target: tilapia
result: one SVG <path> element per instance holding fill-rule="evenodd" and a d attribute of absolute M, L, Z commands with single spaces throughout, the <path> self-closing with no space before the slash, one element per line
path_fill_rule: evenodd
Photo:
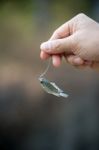
<path fill-rule="evenodd" d="M 57 86 L 54 82 L 50 82 L 50 81 L 43 77 L 39 77 L 39 80 L 42 87 L 47 93 L 54 95 L 58 97 L 62 97 L 67 98 L 68 96 L 68 94 L 67 94 Z"/>

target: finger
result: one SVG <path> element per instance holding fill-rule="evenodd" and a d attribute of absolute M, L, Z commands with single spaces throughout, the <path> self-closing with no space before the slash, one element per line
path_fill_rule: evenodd
<path fill-rule="evenodd" d="M 70 35 L 70 21 L 69 21 L 65 23 L 56 30 L 54 32 L 50 39 L 51 40 L 60 39 L 66 37 Z"/>
<path fill-rule="evenodd" d="M 81 58 L 74 55 L 69 55 L 64 57 L 66 58 L 66 59 L 68 63 L 72 64 L 70 65 L 80 66 L 84 64 L 84 60 Z"/>
<path fill-rule="evenodd" d="M 78 69 L 85 69 L 85 68 L 89 66 L 86 64 L 85 65 L 84 59 L 83 61 L 80 57 L 76 57 L 76 59 L 74 55 L 71 55 L 66 57 L 67 62 L 73 66 Z"/>
<path fill-rule="evenodd" d="M 43 51 L 41 51 L 40 56 L 41 59 L 45 60 L 49 58 L 51 56 L 49 54 Z"/>
<path fill-rule="evenodd" d="M 59 67 L 61 63 L 61 58 L 63 58 L 59 55 L 53 55 L 52 58 L 52 62 L 55 67 Z"/>
<path fill-rule="evenodd" d="M 85 17 L 85 15 L 81 13 L 75 16 L 71 19 L 65 23 L 57 29 L 55 30 L 50 39 L 50 40 L 54 40 L 64 38 L 69 36 L 73 34 L 71 33 L 74 33 L 75 29 L 74 31 L 75 26 L 78 21 L 79 20 L 77 19 L 82 20 L 80 19 Z"/>
<path fill-rule="evenodd" d="M 69 36 L 69 37 L 62 39 L 60 39 L 49 41 L 42 43 L 40 47 L 42 51 L 43 51 L 49 54 L 60 54 L 66 52 L 64 53 L 68 54 L 72 53 L 72 50 L 75 46 L 75 40 L 72 38 L 75 36 Z"/>

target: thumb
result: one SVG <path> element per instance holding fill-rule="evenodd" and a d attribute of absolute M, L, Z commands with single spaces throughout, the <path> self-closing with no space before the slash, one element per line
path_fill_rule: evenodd
<path fill-rule="evenodd" d="M 62 39 L 52 40 L 53 41 L 50 40 L 41 44 L 40 49 L 41 47 L 41 50 L 49 54 L 58 54 L 66 52 L 64 53 L 66 54 L 71 54 L 72 52 L 73 46 L 74 48 L 74 41 L 73 43 L 74 39 L 73 41 L 73 35 L 70 36 Z"/>

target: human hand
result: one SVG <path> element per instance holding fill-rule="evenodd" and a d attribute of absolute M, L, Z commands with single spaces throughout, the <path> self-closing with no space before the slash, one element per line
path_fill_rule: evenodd
<path fill-rule="evenodd" d="M 83 14 L 79 14 L 61 26 L 56 30 L 48 41 L 41 44 L 41 51 L 40 55 L 41 59 L 47 59 L 50 57 L 52 57 L 53 64 L 54 66 L 58 66 L 61 64 L 62 56 L 64 56 L 68 62 L 72 65 L 77 66 L 86 66 L 95 67 L 99 67 L 99 28 L 99 24 L 87 16 Z"/>

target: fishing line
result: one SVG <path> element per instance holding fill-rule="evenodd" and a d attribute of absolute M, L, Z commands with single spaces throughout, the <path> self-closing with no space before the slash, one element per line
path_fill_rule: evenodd
<path fill-rule="evenodd" d="M 39 76 L 41 77 L 39 78 L 44 77 L 44 74 L 45 76 L 48 71 L 51 64 L 51 58 L 50 58 L 47 66 L 43 73 Z"/>

